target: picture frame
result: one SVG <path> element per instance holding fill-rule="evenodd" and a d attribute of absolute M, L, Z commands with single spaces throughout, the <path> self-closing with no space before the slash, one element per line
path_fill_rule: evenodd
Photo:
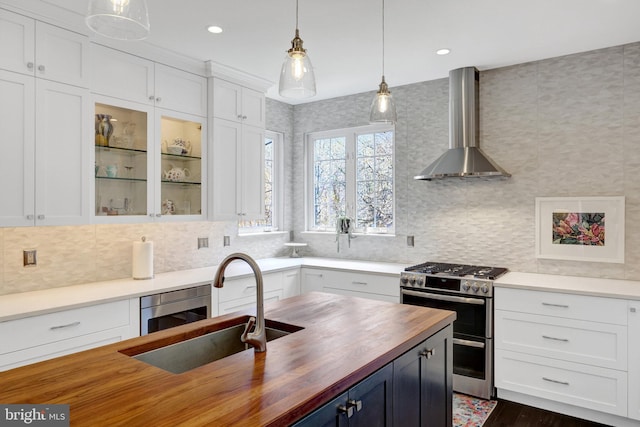
<path fill-rule="evenodd" d="M 535 198 L 536 228 L 536 258 L 547 259 L 618 263 L 624 263 L 625 235 L 625 196 L 604 196 L 602 197 L 539 197 Z"/>

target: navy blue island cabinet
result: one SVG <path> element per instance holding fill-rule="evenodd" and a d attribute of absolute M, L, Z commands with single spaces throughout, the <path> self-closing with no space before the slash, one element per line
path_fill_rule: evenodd
<path fill-rule="evenodd" d="M 453 347 L 452 327 L 449 325 L 349 389 L 322 406 L 293 425 L 297 427 L 450 427 L 452 423 L 452 351 Z"/>

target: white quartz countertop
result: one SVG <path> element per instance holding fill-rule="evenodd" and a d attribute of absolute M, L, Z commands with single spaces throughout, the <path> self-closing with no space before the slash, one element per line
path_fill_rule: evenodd
<path fill-rule="evenodd" d="M 74 308 L 171 291 L 213 282 L 217 266 L 156 274 L 154 278 L 146 280 L 122 279 L 90 283 L 0 296 L 0 322 Z M 408 265 L 398 264 L 308 257 L 310 258 L 269 258 L 256 260 L 261 270 L 265 273 L 301 267 L 325 268 L 397 275 Z M 252 274 L 251 269 L 245 262 L 232 262 L 225 271 L 225 278 L 240 277 Z"/>
<path fill-rule="evenodd" d="M 509 272 L 493 282 L 495 287 L 503 287 L 576 294 L 625 299 L 640 300 L 640 281 L 599 278 L 597 278 L 530 273 Z"/>

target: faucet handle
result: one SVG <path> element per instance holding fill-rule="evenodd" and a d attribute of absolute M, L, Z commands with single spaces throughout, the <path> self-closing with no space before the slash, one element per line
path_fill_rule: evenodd
<path fill-rule="evenodd" d="M 241 336 L 241 341 L 243 342 L 247 342 L 248 336 L 250 332 L 250 331 L 254 326 L 256 322 L 256 318 L 254 317 L 250 317 L 243 332 Z"/>

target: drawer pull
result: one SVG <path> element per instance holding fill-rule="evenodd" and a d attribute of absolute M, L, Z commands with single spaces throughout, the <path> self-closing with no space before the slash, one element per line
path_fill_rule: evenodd
<path fill-rule="evenodd" d="M 80 325 L 81 322 L 80 321 L 76 321 L 68 324 L 55 326 L 50 327 L 50 330 L 56 330 L 61 329 L 68 328 Z"/>
<path fill-rule="evenodd" d="M 551 307 L 568 308 L 569 308 L 569 305 L 557 304 L 542 302 L 542 305 Z"/>
<path fill-rule="evenodd" d="M 544 335 L 542 335 L 542 338 L 550 340 L 565 342 L 569 342 L 569 339 L 562 338 L 558 338 Z"/>
<path fill-rule="evenodd" d="M 569 385 L 569 382 L 561 381 L 548 378 L 544 377 L 542 377 L 543 380 L 549 382 L 564 385 Z"/>
<path fill-rule="evenodd" d="M 352 284 L 357 285 L 362 285 L 366 286 L 367 284 L 367 282 L 353 281 L 352 280 Z"/>
<path fill-rule="evenodd" d="M 630 307 L 630 312 L 632 313 L 636 313 L 636 311 L 637 311 L 635 307 Z"/>

